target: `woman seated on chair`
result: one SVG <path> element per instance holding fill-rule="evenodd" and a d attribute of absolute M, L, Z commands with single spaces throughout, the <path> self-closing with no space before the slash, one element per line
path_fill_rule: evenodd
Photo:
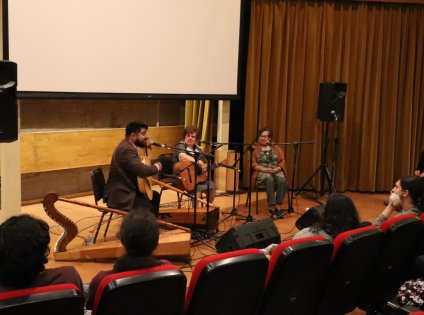
<path fill-rule="evenodd" d="M 197 176 L 201 177 L 205 177 L 205 181 L 199 181 L 198 177 L 195 190 L 198 194 L 204 192 L 208 194 L 209 202 L 213 203 L 216 193 L 216 188 L 215 184 L 211 179 L 207 178 L 207 170 L 208 163 L 206 158 L 204 157 L 202 149 L 196 144 L 198 137 L 199 131 L 197 127 L 193 126 L 187 126 L 184 130 L 184 135 L 183 133 L 184 140 L 179 142 L 176 146 L 175 156 L 175 160 L 181 162 L 185 162 L 189 163 L 188 166 L 183 165 L 183 167 L 181 170 L 175 169 L 182 177 L 186 177 L 184 170 L 186 168 L 188 172 L 190 168 L 190 163 L 194 163 L 197 162 L 197 166 L 201 171 Z M 195 176 L 190 176 L 186 180 L 190 180 Z M 176 169 L 177 167 L 182 163 L 177 163 Z"/>
<path fill-rule="evenodd" d="M 358 228 L 360 227 L 360 222 L 357 210 L 351 198 L 343 194 L 337 193 L 336 194 L 330 195 L 325 206 L 321 220 L 310 227 L 304 228 L 294 235 L 293 239 L 302 238 L 312 236 L 321 235 L 330 240 L 332 240 L 339 234 L 346 231 Z"/>
<path fill-rule="evenodd" d="M 273 132 L 271 128 L 264 128 L 258 131 L 259 136 L 257 145 L 254 148 L 252 159 L 253 174 L 252 183 L 260 186 L 264 186 L 266 190 L 268 209 L 272 216 L 279 216 L 282 212 L 282 207 L 285 195 L 288 188 L 288 184 L 286 179 L 285 162 L 284 152 L 279 146 L 271 144 Z"/>
<path fill-rule="evenodd" d="M 120 239 L 127 253 L 117 259 L 112 270 L 104 271 L 99 272 L 92 280 L 89 286 L 89 289 L 86 306 L 87 309 L 92 309 L 96 292 L 99 285 L 106 276 L 119 272 L 148 268 L 157 266 L 171 264 L 166 260 L 159 260 L 151 256 L 151 254 L 158 244 L 159 238 L 159 228 L 154 215 L 148 211 L 131 211 L 124 219 L 119 232 Z"/>
<path fill-rule="evenodd" d="M 0 292 L 5 292 L 14 290 L 59 284 L 70 283 L 74 284 L 83 292 L 83 285 L 80 276 L 74 267 L 68 266 L 46 269 L 44 264 L 48 261 L 50 237 L 48 224 L 42 220 L 34 218 L 28 215 L 22 215 L 18 216 L 13 216 L 0 225 Z"/>

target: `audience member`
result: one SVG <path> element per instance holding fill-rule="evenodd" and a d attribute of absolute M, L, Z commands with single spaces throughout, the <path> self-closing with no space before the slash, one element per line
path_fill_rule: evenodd
<path fill-rule="evenodd" d="M 99 272 L 92 280 L 90 284 L 89 289 L 86 306 L 87 309 L 92 309 L 96 291 L 100 283 L 107 276 L 119 272 L 148 268 L 156 266 L 170 264 L 170 262 L 163 260 L 159 260 L 151 256 L 151 254 L 158 244 L 159 238 L 159 228 L 153 213 L 146 211 L 136 211 L 128 213 L 125 218 L 121 226 L 119 234 L 121 242 L 126 250 L 126 254 L 117 259 L 112 270 L 104 271 Z"/>
<path fill-rule="evenodd" d="M 293 239 L 301 238 L 318 235 L 321 235 L 330 240 L 332 240 L 339 234 L 343 232 L 357 228 L 360 226 L 359 216 L 356 208 L 351 198 L 343 194 L 337 193 L 336 194 L 330 195 L 325 206 L 321 220 L 310 227 L 304 228 L 294 235 Z"/>
<path fill-rule="evenodd" d="M 416 169 L 414 173 L 417 176 L 424 177 L 424 151 L 422 151 L 420 159 Z"/>
<path fill-rule="evenodd" d="M 0 225 L 0 292 L 5 292 L 13 290 L 51 285 L 56 284 L 73 283 L 83 292 L 83 285 L 80 277 L 74 267 L 68 266 L 46 269 L 45 266 L 48 260 L 50 236 L 48 224 L 42 220 L 34 218 L 28 215 L 13 216 Z"/>
<path fill-rule="evenodd" d="M 407 214 L 411 213 L 417 215 L 419 215 L 424 212 L 424 181 L 422 177 L 412 176 L 402 176 L 395 184 L 391 191 L 388 204 L 381 214 L 377 218 L 373 225 L 379 226 L 390 217 L 394 210 L 398 211 L 402 214 Z"/>

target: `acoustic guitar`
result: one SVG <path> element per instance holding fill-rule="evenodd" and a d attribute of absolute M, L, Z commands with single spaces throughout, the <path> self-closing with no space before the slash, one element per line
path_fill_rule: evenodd
<path fill-rule="evenodd" d="M 194 164 L 194 162 L 184 160 L 178 162 L 174 165 L 173 172 L 180 178 L 176 180 L 176 184 L 179 189 L 186 191 L 193 191 L 196 185 L 197 184 L 202 183 L 206 181 L 208 176 L 207 172 L 203 172 L 200 166 Z M 225 164 L 226 159 L 219 163 L 212 163 L 210 169 L 213 170 L 218 167 L 222 167 L 238 170 L 233 167 Z"/>
<path fill-rule="evenodd" d="M 141 177 L 137 177 L 138 188 L 140 192 L 144 194 L 148 199 L 148 200 L 152 200 L 153 199 L 153 195 L 152 182 L 151 177 L 147 177 L 145 178 Z M 151 165 L 150 153 L 147 147 L 145 147 L 145 155 L 142 155 L 139 151 L 139 156 L 140 158 L 142 163 L 146 165 Z"/>

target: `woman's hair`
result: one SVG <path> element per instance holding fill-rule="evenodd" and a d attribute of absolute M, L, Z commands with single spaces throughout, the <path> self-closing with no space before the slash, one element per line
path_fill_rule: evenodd
<path fill-rule="evenodd" d="M 403 176 L 399 179 L 400 181 L 400 185 L 402 188 L 402 190 L 408 190 L 412 200 L 414 206 L 423 211 L 424 211 L 424 178 L 416 176 Z"/>
<path fill-rule="evenodd" d="M 153 265 L 155 265 L 155 260 L 150 257 L 153 250 L 157 247 L 159 239 L 159 228 L 155 216 L 149 211 L 131 211 L 125 218 L 121 226 L 119 234 L 122 243 L 127 253 L 116 261 L 114 268 L 115 271 L 120 271 L 138 269 Z"/>
<path fill-rule="evenodd" d="M 322 219 L 319 224 L 321 229 L 322 229 L 333 238 L 334 238 L 339 234 L 346 231 L 358 228 L 360 224 L 359 217 L 357 210 L 351 198 L 343 194 L 338 193 L 330 195 L 325 206 Z"/>
<path fill-rule="evenodd" d="M 34 218 L 28 215 L 13 216 L 0 225 L 0 282 L 4 285 L 20 288 L 26 287 L 34 281 L 38 274 L 45 270 L 44 264 L 48 262 L 49 246 L 50 238 L 48 224 L 42 220 Z"/>
<path fill-rule="evenodd" d="M 186 135 L 195 133 L 196 135 L 196 139 L 198 136 L 200 131 L 199 130 L 196 126 L 192 125 L 188 126 L 184 128 L 184 132 L 183 136 L 185 139 Z"/>
<path fill-rule="evenodd" d="M 258 139 L 259 137 L 264 131 L 268 131 L 268 135 L 271 139 L 273 135 L 273 129 L 266 127 L 259 129 L 257 137 Z"/>

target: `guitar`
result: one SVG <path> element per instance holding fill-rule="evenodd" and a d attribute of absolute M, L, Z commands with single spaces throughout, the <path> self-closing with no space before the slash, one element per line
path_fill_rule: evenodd
<path fill-rule="evenodd" d="M 153 195 L 152 182 L 151 177 L 147 177 L 145 178 L 141 177 L 137 177 L 138 188 L 140 192 L 144 194 L 148 199 L 148 200 L 152 200 L 153 199 Z M 145 151 L 145 155 L 141 155 L 141 152 L 139 152 L 139 156 L 141 160 L 142 163 L 146 165 L 151 165 L 151 163 L 150 154 L 148 149 L 146 146 Z"/>
<path fill-rule="evenodd" d="M 183 160 L 184 161 L 177 162 L 174 166 L 173 170 L 174 174 L 178 175 L 180 178 L 176 180 L 177 187 L 182 190 L 187 191 L 193 191 L 196 185 L 197 184 L 202 183 L 206 181 L 208 176 L 207 172 L 203 172 L 200 167 L 201 166 L 196 165 L 192 162 Z M 226 160 L 221 161 L 223 162 L 217 163 L 212 163 L 210 169 L 213 170 L 219 167 L 223 167 L 239 171 L 233 167 L 225 164 Z"/>

